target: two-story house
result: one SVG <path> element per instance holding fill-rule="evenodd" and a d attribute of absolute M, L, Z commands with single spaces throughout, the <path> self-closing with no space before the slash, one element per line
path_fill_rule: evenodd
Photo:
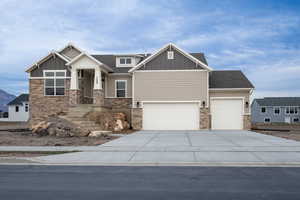
<path fill-rule="evenodd" d="M 251 106 L 251 111 L 252 117 L 251 119 L 253 123 L 272 123 L 276 122 L 289 123 L 299 123 L 300 115 L 300 97 L 266 97 L 262 99 L 254 99 Z"/>
<path fill-rule="evenodd" d="M 203 53 L 189 53 L 170 43 L 164 46 L 152 54 L 137 54 L 91 55 L 71 44 L 58 51 L 54 51 L 31 66 L 27 71 L 30 75 L 29 81 L 30 93 L 30 123 L 35 123 L 48 116 L 66 112 L 70 109 L 85 104 L 87 108 L 102 111 L 119 110 L 126 113 L 132 128 L 140 130 L 187 130 L 210 129 L 250 129 L 250 110 L 249 99 L 254 87 L 241 71 L 221 71 L 213 70 L 208 64 Z"/>

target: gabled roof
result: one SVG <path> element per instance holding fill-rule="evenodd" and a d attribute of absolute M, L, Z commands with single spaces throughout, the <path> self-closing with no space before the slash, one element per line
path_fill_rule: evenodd
<path fill-rule="evenodd" d="M 300 97 L 266 97 L 262 99 L 253 99 L 261 106 L 300 106 Z"/>
<path fill-rule="evenodd" d="M 188 58 L 194 62 L 198 64 L 204 68 L 210 71 L 212 71 L 212 68 L 211 68 L 206 64 L 201 61 L 193 56 L 189 54 L 175 45 L 175 44 L 170 43 L 164 46 L 156 52 L 150 56 L 145 59 L 137 65 L 130 70 L 128 71 L 131 72 L 132 72 L 138 69 L 148 62 L 155 58 L 155 57 L 159 55 L 167 49 L 169 48 L 173 48 Z"/>
<path fill-rule="evenodd" d="M 68 43 L 67 45 L 59 50 L 58 49 L 58 53 L 60 53 L 64 51 L 65 49 L 70 48 L 70 47 L 75 49 L 82 53 L 83 51 L 84 53 L 84 51 L 76 46 L 72 43 Z"/>
<path fill-rule="evenodd" d="M 51 52 L 46 56 L 41 59 L 37 62 L 28 68 L 26 71 L 28 73 L 35 69 L 35 68 L 39 67 L 39 65 L 46 61 L 53 56 L 57 56 L 64 60 L 65 62 L 69 62 L 69 60 L 63 56 L 58 53 L 59 52 L 53 51 Z"/>
<path fill-rule="evenodd" d="M 210 72 L 209 84 L 209 88 L 220 88 L 224 89 L 228 88 L 248 88 L 250 89 L 255 87 L 252 84 L 241 71 L 237 70 L 227 70 L 225 71 L 214 71 Z"/>
<path fill-rule="evenodd" d="M 28 102 L 29 100 L 29 94 L 22 94 L 20 95 L 13 100 L 6 105 L 22 105 L 23 102 Z"/>
<path fill-rule="evenodd" d="M 83 52 L 77 56 L 66 64 L 66 65 L 70 66 L 70 65 L 78 60 L 83 56 L 85 56 L 89 58 L 100 66 L 102 66 L 110 72 L 114 72 L 113 71 L 110 67 L 98 60 L 94 57 L 85 52 Z"/>

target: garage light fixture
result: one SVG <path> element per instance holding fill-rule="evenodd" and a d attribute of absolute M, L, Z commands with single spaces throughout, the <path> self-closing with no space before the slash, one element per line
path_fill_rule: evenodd
<path fill-rule="evenodd" d="M 140 106 L 140 102 L 138 100 L 136 103 L 137 108 L 141 107 Z"/>
<path fill-rule="evenodd" d="M 204 108 L 206 104 L 206 102 L 204 101 L 202 101 L 202 107 Z"/>
<path fill-rule="evenodd" d="M 249 102 L 247 100 L 245 103 L 245 107 L 248 108 L 249 106 Z"/>

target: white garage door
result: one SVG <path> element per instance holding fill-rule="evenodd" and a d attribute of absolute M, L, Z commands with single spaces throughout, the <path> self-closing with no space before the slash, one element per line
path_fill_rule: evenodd
<path fill-rule="evenodd" d="M 226 130 L 243 129 L 243 120 L 242 116 L 243 112 L 243 100 L 241 99 L 215 99 L 211 100 L 211 111 L 212 129 L 222 129 Z"/>
<path fill-rule="evenodd" d="M 199 129 L 199 109 L 197 103 L 143 103 L 143 129 L 146 130 L 195 130 Z"/>

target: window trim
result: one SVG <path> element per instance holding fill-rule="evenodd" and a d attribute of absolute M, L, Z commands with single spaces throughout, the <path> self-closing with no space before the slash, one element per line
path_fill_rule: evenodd
<path fill-rule="evenodd" d="M 286 106 L 285 109 L 285 115 L 298 115 L 300 110 L 298 106 Z M 290 113 L 291 108 L 295 109 L 294 110 L 294 113 Z M 287 113 L 287 111 L 289 108 L 289 113 Z M 297 109 L 297 113 L 295 112 Z"/>
<path fill-rule="evenodd" d="M 43 70 L 44 84 L 44 96 L 49 97 L 62 97 L 66 96 L 66 80 L 67 70 Z M 46 80 L 48 79 L 54 79 L 54 95 L 47 95 L 46 92 L 46 88 L 53 88 L 51 87 L 46 87 Z M 64 87 L 57 87 L 56 84 L 56 79 L 64 79 Z M 64 88 L 64 95 L 56 95 L 56 88 Z M 54 72 L 54 76 L 52 77 L 48 77 L 44 75 L 48 72 Z M 56 72 L 63 72 L 66 74 L 63 76 L 56 76 Z"/>
<path fill-rule="evenodd" d="M 25 112 L 29 112 L 29 103 L 25 103 L 25 109 L 24 107 Z"/>
<path fill-rule="evenodd" d="M 262 114 L 266 114 L 267 110 L 267 107 L 260 107 L 260 113 Z M 265 112 L 262 112 L 262 108 L 265 108 Z"/>
<path fill-rule="evenodd" d="M 273 109 L 273 114 L 276 115 L 280 115 L 281 112 L 281 108 L 279 106 L 275 106 Z M 279 113 L 277 113 L 274 111 L 278 108 L 279 109 Z"/>
<path fill-rule="evenodd" d="M 264 123 L 271 123 L 271 118 L 269 117 L 265 117 L 264 119 Z M 266 122 L 266 119 L 269 119 L 269 122 Z"/>
<path fill-rule="evenodd" d="M 119 79 L 117 80 L 115 80 L 115 98 L 127 98 L 127 80 L 122 79 L 124 80 Z M 125 82 L 125 96 L 123 97 L 117 97 L 117 82 Z"/>
<path fill-rule="evenodd" d="M 18 105 L 15 106 L 15 111 L 16 113 L 20 112 L 20 106 Z"/>
<path fill-rule="evenodd" d="M 170 60 L 174 60 L 174 51 L 170 50 L 171 51 L 167 51 L 167 59 Z"/>
<path fill-rule="evenodd" d="M 121 57 L 117 57 L 116 60 L 117 64 L 116 67 L 130 67 L 134 66 L 134 57 L 128 56 L 123 56 Z M 121 64 L 121 59 L 125 59 L 125 64 Z M 130 59 L 131 61 L 131 63 L 129 64 L 127 63 L 127 59 Z"/>
<path fill-rule="evenodd" d="M 292 123 L 300 123 L 300 118 L 298 117 L 293 117 Z M 296 119 L 298 119 L 298 122 L 293 121 Z"/>

